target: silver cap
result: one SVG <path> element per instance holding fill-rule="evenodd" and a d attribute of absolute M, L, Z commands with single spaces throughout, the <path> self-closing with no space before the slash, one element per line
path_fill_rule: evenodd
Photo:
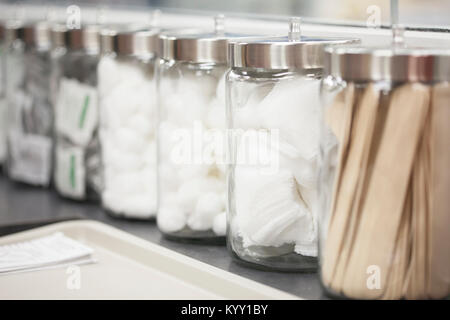
<path fill-rule="evenodd" d="M 24 28 L 22 22 L 21 22 L 17 20 L 10 20 L 5 23 L 4 32 L 4 38 L 6 43 L 9 44 L 19 39 L 22 40 L 24 39 Z"/>
<path fill-rule="evenodd" d="M 155 55 L 157 51 L 158 38 L 159 30 L 149 30 L 145 29 L 122 31 L 115 29 L 103 29 L 100 34 L 101 52 L 103 53 L 114 52 L 120 55 L 146 56 Z"/>
<path fill-rule="evenodd" d="M 200 63 L 227 63 L 227 45 L 230 40 L 242 36 L 236 34 L 208 32 L 209 31 L 192 29 L 188 30 L 169 32 L 160 34 L 159 39 L 158 52 L 159 56 L 166 60 L 173 60 Z"/>
<path fill-rule="evenodd" d="M 375 48 L 356 46 L 349 46 L 341 47 L 334 47 L 326 48 L 325 52 L 326 62 L 325 73 L 341 78 L 348 81 L 409 81 L 411 82 L 450 81 L 450 49 L 437 49 L 393 47 L 393 48 Z"/>
<path fill-rule="evenodd" d="M 51 33 L 51 40 L 52 48 L 65 47 L 66 47 L 68 42 L 68 38 L 67 33 L 68 31 L 65 25 L 61 24 L 57 24 L 52 26 Z"/>
<path fill-rule="evenodd" d="M 24 41 L 27 46 L 35 47 L 41 49 L 49 49 L 51 45 L 51 34 L 50 32 L 51 28 L 48 22 L 37 22 L 24 26 Z"/>
<path fill-rule="evenodd" d="M 79 29 L 71 29 L 67 31 L 67 45 L 69 49 L 74 50 L 84 50 L 93 54 L 99 53 L 100 47 L 100 25 L 89 25 L 83 27 Z"/>
<path fill-rule="evenodd" d="M 309 69 L 316 69 L 324 67 L 324 59 L 323 50 L 326 46 L 331 45 L 353 43 L 359 42 L 359 39 L 327 38 L 322 38 L 300 37 L 299 40 L 293 40 L 290 32 L 290 36 L 280 37 L 273 37 L 257 38 L 238 40 L 230 42 L 228 47 L 231 67 L 244 68 L 279 69 L 290 69 L 294 70 Z"/>
<path fill-rule="evenodd" d="M 5 27 L 4 23 L 0 21 L 0 41 L 3 41 L 5 36 Z"/>

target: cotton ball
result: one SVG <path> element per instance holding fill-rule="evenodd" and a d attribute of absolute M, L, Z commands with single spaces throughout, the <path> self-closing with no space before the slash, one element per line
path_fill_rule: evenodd
<path fill-rule="evenodd" d="M 105 190 L 102 194 L 101 199 L 102 197 L 102 205 L 108 210 L 115 212 L 121 212 L 124 210 L 123 201 L 121 201 L 121 194 L 109 190 Z"/>
<path fill-rule="evenodd" d="M 221 104 L 217 99 L 214 99 L 209 108 L 207 112 L 205 123 L 208 128 L 212 128 L 225 129 L 226 125 L 225 108 L 225 104 Z"/>
<path fill-rule="evenodd" d="M 130 152 L 135 154 L 141 152 L 145 148 L 146 142 L 144 138 L 133 130 L 126 128 L 121 128 L 116 131 L 115 139 L 117 147 L 125 152 Z"/>
<path fill-rule="evenodd" d="M 125 208 L 121 213 L 126 216 L 142 218 L 148 218 L 152 217 L 156 215 L 156 198 L 154 193 L 142 193 L 140 194 L 136 194 L 130 195 L 122 199 L 123 203 L 123 207 Z"/>
<path fill-rule="evenodd" d="M 156 142 L 152 139 L 153 140 L 149 140 L 144 150 L 142 150 L 143 156 L 143 160 L 146 165 L 150 167 L 154 167 L 156 166 L 157 158 L 157 151 Z"/>
<path fill-rule="evenodd" d="M 205 192 L 225 192 L 224 187 L 222 182 L 216 179 L 212 178 L 196 178 L 183 182 L 177 192 L 177 202 L 186 212 L 191 213 L 195 210 L 198 198 Z"/>
<path fill-rule="evenodd" d="M 168 206 L 163 206 L 159 208 L 157 216 L 157 224 L 159 229 L 163 232 L 169 233 L 173 233 L 181 230 L 185 227 L 186 223 L 186 215 L 182 209 L 174 205 Z"/>
<path fill-rule="evenodd" d="M 102 97 L 109 94 L 111 90 L 113 90 L 115 86 L 117 86 L 122 80 L 117 62 L 112 58 L 106 56 L 101 58 L 98 65 L 98 87 L 100 96 Z"/>
<path fill-rule="evenodd" d="M 179 185 L 179 181 L 178 174 L 174 167 L 164 163 L 160 163 L 158 169 L 160 173 L 159 175 L 161 192 L 164 194 L 171 191 L 175 191 L 177 190 Z"/>
<path fill-rule="evenodd" d="M 141 114 L 136 114 L 132 116 L 128 120 L 127 124 L 130 128 L 134 130 L 142 136 L 149 136 L 153 134 L 154 130 L 153 121 L 151 118 L 147 118 L 145 117 Z"/>
<path fill-rule="evenodd" d="M 222 212 L 214 217 L 213 226 L 213 230 L 216 235 L 220 236 L 224 236 L 226 235 L 227 223 L 226 216 L 226 212 Z"/>
<path fill-rule="evenodd" d="M 191 180 L 191 179 L 199 177 L 203 177 L 207 175 L 208 173 L 209 167 L 206 165 L 185 164 L 187 165 L 180 165 L 177 170 L 179 178 L 183 181 Z"/>
<path fill-rule="evenodd" d="M 219 195 L 213 192 L 207 192 L 199 197 L 195 207 L 194 213 L 189 216 L 187 224 L 191 229 L 196 230 L 202 231 L 211 229 L 213 225 L 214 217 L 218 214 L 224 210 L 223 198 Z"/>

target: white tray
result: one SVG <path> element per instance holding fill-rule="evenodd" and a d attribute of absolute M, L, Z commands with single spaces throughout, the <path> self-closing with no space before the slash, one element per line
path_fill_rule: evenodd
<path fill-rule="evenodd" d="M 70 237 L 88 245 L 95 250 L 94 256 L 99 263 L 80 266 L 79 290 L 72 280 L 76 273 L 72 273 L 65 267 L 23 273 L 0 275 L 0 299 L 195 299 L 299 299 L 297 297 L 281 291 L 222 270 L 134 236 L 99 222 L 85 220 L 59 223 L 7 236 L 0 238 L 0 245 L 32 239 L 59 231 Z"/>

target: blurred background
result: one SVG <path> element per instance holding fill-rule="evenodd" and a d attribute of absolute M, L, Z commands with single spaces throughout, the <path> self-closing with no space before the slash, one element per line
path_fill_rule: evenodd
<path fill-rule="evenodd" d="M 0 4 L 9 4 L 20 3 L 27 4 L 52 3 L 59 6 L 67 6 L 73 4 L 82 5 L 112 7 L 122 6 L 131 7 L 158 7 L 177 11 L 212 11 L 244 16 L 255 15 L 276 18 L 280 16 L 290 16 L 294 15 L 305 17 L 310 22 L 331 23 L 351 25 L 357 25 L 366 24 L 369 18 L 379 18 L 382 25 L 388 25 L 390 16 L 389 0 L 276 0 L 164 0 L 83 0 L 79 1 L 57 0 L 42 1 L 38 0 L 21 1 L 5 0 L 0 0 Z M 399 22 L 411 27 L 426 28 L 435 28 L 450 29 L 450 0 L 399 0 Z"/>

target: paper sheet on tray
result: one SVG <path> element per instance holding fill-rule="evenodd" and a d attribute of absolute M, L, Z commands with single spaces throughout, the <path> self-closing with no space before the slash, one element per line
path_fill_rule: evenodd
<path fill-rule="evenodd" d="M 85 245 L 66 236 L 61 231 L 47 236 L 28 241 L 0 246 L 0 275 L 8 273 L 45 269 L 71 265 L 77 265 L 95 262 L 92 256 L 93 250 Z"/>

